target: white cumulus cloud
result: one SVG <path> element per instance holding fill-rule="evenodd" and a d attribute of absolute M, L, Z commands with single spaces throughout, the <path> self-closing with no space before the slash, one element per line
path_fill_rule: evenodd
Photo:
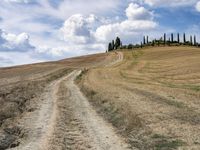
<path fill-rule="evenodd" d="M 127 19 L 123 21 L 111 24 L 105 25 L 98 27 L 95 33 L 95 36 L 98 42 L 99 41 L 105 42 L 110 40 L 116 37 L 117 36 L 125 36 L 129 37 L 129 36 L 138 34 L 139 33 L 145 32 L 145 31 L 154 29 L 157 25 L 157 23 L 153 21 L 153 12 L 150 11 L 145 8 L 134 3 L 131 3 L 126 10 Z"/>
<path fill-rule="evenodd" d="M 196 9 L 199 13 L 200 12 L 200 1 L 196 3 Z"/>
<path fill-rule="evenodd" d="M 131 3 L 126 10 L 126 16 L 127 16 L 129 20 L 146 20 L 153 19 L 153 14 L 154 16 L 153 12 L 150 11 L 143 7 L 138 5 L 138 4 L 135 3 Z"/>
<path fill-rule="evenodd" d="M 157 25 L 157 23 L 152 21 L 144 20 L 138 20 L 134 21 L 128 20 L 126 20 L 120 23 L 117 23 L 105 25 L 103 25 L 98 28 L 97 29 L 95 34 L 97 41 L 100 41 L 105 42 L 110 40 L 116 37 L 117 36 L 124 36 L 132 34 L 135 34 L 140 32 L 144 32 L 148 30 L 154 29 Z"/>
<path fill-rule="evenodd" d="M 153 22 L 154 14 L 154 13 L 143 7 L 135 3 L 130 3 L 125 11 L 126 13 L 127 19 L 113 23 L 107 23 L 99 21 L 99 18 L 94 15 L 90 15 L 86 16 L 79 14 L 77 14 L 73 15 L 66 20 L 63 26 L 60 30 L 63 38 L 66 42 L 72 45 L 91 44 L 102 43 L 100 44 L 106 43 L 117 36 L 122 36 L 133 35 L 150 30 L 154 29 L 157 25 L 157 24 L 154 20 Z M 100 25 L 95 28 L 96 24 L 98 24 L 98 21 L 101 22 Z"/>
<path fill-rule="evenodd" d="M 34 49 L 34 48 L 29 42 L 29 35 L 26 33 L 22 33 L 18 35 L 10 33 L 8 33 L 0 29 L 0 51 L 5 51 L 9 52 L 13 51 L 24 52 L 29 51 Z"/>
<path fill-rule="evenodd" d="M 77 14 L 73 15 L 66 20 L 63 26 L 60 30 L 63 35 L 63 38 L 66 42 L 71 43 L 87 43 L 91 40 L 92 36 L 92 34 L 91 29 L 93 24 L 96 20 L 97 19 L 94 15 L 84 16 L 80 14 Z"/>

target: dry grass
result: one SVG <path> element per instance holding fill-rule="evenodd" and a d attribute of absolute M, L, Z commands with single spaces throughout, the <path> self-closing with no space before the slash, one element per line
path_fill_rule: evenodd
<path fill-rule="evenodd" d="M 0 149 L 4 149 L 9 147 L 11 148 L 16 146 L 19 144 L 18 139 L 24 137 L 24 133 L 23 128 L 18 125 L 18 119 L 22 117 L 24 113 L 35 111 L 38 101 L 37 101 L 39 96 L 40 96 L 44 89 L 46 85 L 55 80 L 71 72 L 71 69 L 63 69 L 58 71 L 57 71 L 37 80 L 27 81 L 23 81 L 15 83 L 12 84 L 8 86 L 4 86 L 0 88 L 0 100 L 1 104 L 0 109 Z M 16 131 L 17 128 L 17 133 Z"/>
<path fill-rule="evenodd" d="M 124 61 L 115 65 L 112 67 L 92 69 L 86 72 L 79 84 L 83 92 L 89 97 L 91 101 L 101 114 L 111 122 L 118 128 L 118 131 L 128 138 L 133 147 L 137 147 L 140 149 L 175 149 L 179 148 L 192 149 L 200 149 L 200 91 L 200 49 L 188 47 L 158 47 L 132 51 L 124 51 Z M 154 135 L 158 135 L 157 139 Z"/>
<path fill-rule="evenodd" d="M 37 109 L 38 98 L 42 93 L 46 86 L 53 81 L 58 79 L 75 69 L 79 69 L 96 66 L 102 65 L 113 59 L 114 54 L 97 54 L 93 55 L 68 59 L 63 60 L 55 62 L 51 62 L 35 64 L 4 68 L 0 68 L 0 104 L 1 102 L 0 109 L 0 149 L 5 149 L 9 147 L 14 147 L 19 145 L 18 139 L 25 137 L 23 127 L 19 126 L 18 120 L 22 118 L 24 114 Z"/>

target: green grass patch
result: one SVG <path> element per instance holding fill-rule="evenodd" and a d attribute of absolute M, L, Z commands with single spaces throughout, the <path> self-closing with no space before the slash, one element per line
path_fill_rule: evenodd
<path fill-rule="evenodd" d="M 171 106 L 173 106 L 179 108 L 186 108 L 186 107 L 182 102 L 174 101 L 176 100 L 165 99 L 165 103 Z"/>
<path fill-rule="evenodd" d="M 151 137 L 154 139 L 163 139 L 167 137 L 164 136 L 159 134 L 155 134 Z"/>
<path fill-rule="evenodd" d="M 196 85 L 182 85 L 183 88 L 193 90 L 198 92 L 199 90 L 200 92 L 200 86 Z"/>
<path fill-rule="evenodd" d="M 155 144 L 154 143 L 154 148 L 152 149 L 159 150 L 171 150 L 176 149 L 181 146 L 184 146 L 185 144 L 186 143 L 178 139 L 173 139 L 169 137 L 162 135 L 158 134 L 154 134 L 152 137 L 152 141 L 153 140 Z"/>
<path fill-rule="evenodd" d="M 184 145 L 185 143 L 180 140 L 174 140 L 170 141 L 166 140 L 162 140 L 164 141 L 159 142 L 155 145 L 155 149 L 158 150 L 170 150 L 177 149 L 179 147 Z"/>
<path fill-rule="evenodd" d="M 153 80 L 156 81 L 162 85 L 167 87 L 174 88 L 185 89 L 192 90 L 198 92 L 200 91 L 200 86 L 199 85 L 195 85 L 183 84 L 179 84 L 181 85 L 174 84 L 167 82 L 163 82 L 159 81 L 156 79 Z"/>

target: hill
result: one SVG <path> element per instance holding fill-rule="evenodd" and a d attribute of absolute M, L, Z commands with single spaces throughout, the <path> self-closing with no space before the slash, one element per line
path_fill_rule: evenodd
<path fill-rule="evenodd" d="M 0 149 L 12 148 L 17 149 L 92 149 L 143 149 L 200 149 L 200 66 L 200 51 L 198 48 L 185 46 L 175 47 L 152 47 L 139 49 L 115 51 L 107 53 L 74 58 L 58 61 L 13 67 L 0 69 L 0 100 L 1 104 L 0 109 Z"/>
<path fill-rule="evenodd" d="M 108 68 L 102 67 L 89 70 L 85 75 L 80 83 L 81 90 L 89 97 L 91 103 L 95 106 L 99 113 L 112 123 L 117 128 L 119 133 L 124 135 L 128 139 L 132 146 L 141 149 L 176 149 L 179 147 L 183 149 L 199 149 L 200 122 L 200 66 L 200 51 L 198 48 L 184 47 L 152 47 L 154 48 L 138 49 L 131 51 L 124 50 L 124 61 Z"/>
<path fill-rule="evenodd" d="M 68 75 L 75 70 L 80 70 L 89 67 L 91 68 L 106 64 L 116 58 L 115 53 L 112 54 L 99 54 L 86 56 L 67 59 L 59 61 L 42 63 L 34 64 L 12 67 L 4 68 L 0 68 L 0 132 L 0 149 L 14 148 L 15 146 L 17 149 L 19 145 L 31 146 L 27 149 L 33 148 L 38 149 L 37 146 L 32 143 L 34 139 L 35 140 L 44 137 L 43 133 L 48 132 L 47 127 L 51 120 L 52 114 L 56 112 L 53 108 L 54 103 L 58 98 L 48 99 L 54 95 L 48 95 L 53 92 L 56 96 L 56 88 L 60 87 L 61 82 L 60 84 L 59 80 Z M 39 130 L 35 130 L 37 127 L 46 131 Z M 20 149 L 25 149 L 27 148 L 22 146 Z M 43 121 L 46 120 L 46 123 Z M 47 95 L 46 97 L 43 95 Z"/>

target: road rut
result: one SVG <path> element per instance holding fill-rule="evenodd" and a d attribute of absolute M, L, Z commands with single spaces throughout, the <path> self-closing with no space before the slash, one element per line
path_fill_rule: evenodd
<path fill-rule="evenodd" d="M 48 150 L 59 149 L 84 150 L 88 149 L 97 150 L 124 150 L 129 149 L 129 145 L 125 141 L 125 140 L 116 133 L 112 125 L 107 122 L 100 116 L 96 112 L 92 105 L 88 101 L 86 97 L 82 94 L 78 87 L 74 82 L 75 78 L 82 72 L 79 70 L 75 70 L 68 75 L 57 80 L 53 82 L 47 87 L 46 87 L 45 91 L 41 97 L 38 105 L 39 109 L 26 116 L 23 121 L 25 126 L 28 131 L 28 136 L 18 147 L 12 148 L 18 150 Z M 118 52 L 118 59 L 113 62 L 108 66 L 113 65 L 123 60 L 123 54 Z"/>
<path fill-rule="evenodd" d="M 60 97 L 60 115 L 65 117 L 60 117 L 57 121 L 57 129 L 55 125 L 54 133 L 55 137 L 52 139 L 50 141 L 48 149 L 83 149 L 106 150 L 123 150 L 128 149 L 128 145 L 124 141 L 124 140 L 116 134 L 112 126 L 108 123 L 101 117 L 99 116 L 83 94 L 80 91 L 78 87 L 74 84 L 74 80 L 80 73 L 80 71 L 73 71 L 68 77 L 68 78 L 63 81 L 61 90 L 66 88 L 67 90 L 66 98 Z M 58 141 L 63 141 L 63 143 L 58 143 Z M 62 95 L 62 91 L 60 94 Z"/>

